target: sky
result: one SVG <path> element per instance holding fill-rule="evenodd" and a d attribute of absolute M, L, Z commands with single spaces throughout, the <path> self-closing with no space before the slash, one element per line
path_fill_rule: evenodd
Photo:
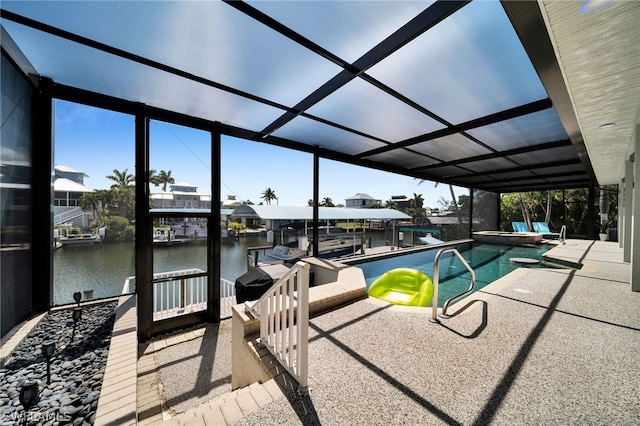
<path fill-rule="evenodd" d="M 55 131 L 54 162 L 84 172 L 87 176 L 84 180 L 85 186 L 94 189 L 108 189 L 114 182 L 105 177 L 117 170 L 135 174 L 134 117 L 128 115 L 59 100 L 55 100 Z M 291 206 L 306 205 L 313 195 L 313 159 L 311 154 L 226 136 L 222 136 L 221 194 L 224 198 L 233 194 L 240 200 L 249 200 L 256 204 L 262 202 L 262 193 L 269 187 L 279 198 L 271 204 Z M 451 199 L 448 185 L 436 185 L 432 182 L 356 166 L 329 160 L 320 159 L 320 199 L 329 198 L 336 204 L 345 204 L 345 199 L 361 192 L 384 202 L 399 194 L 413 199 L 414 194 L 422 194 L 425 207 L 440 208 L 439 198 Z M 209 133 L 203 131 L 152 120 L 150 127 L 150 166 L 157 172 L 169 170 L 176 183 L 186 183 L 197 186 L 199 193 L 210 194 L 211 154 Z M 457 196 L 469 193 L 465 188 L 453 187 Z M 162 192 L 162 187 L 152 187 L 151 192 Z"/>

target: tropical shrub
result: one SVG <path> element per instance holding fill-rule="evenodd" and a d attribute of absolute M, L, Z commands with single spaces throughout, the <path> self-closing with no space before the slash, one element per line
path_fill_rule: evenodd
<path fill-rule="evenodd" d="M 103 219 L 104 227 L 106 228 L 105 233 L 105 242 L 126 242 L 135 240 L 135 227 L 130 224 L 129 220 L 124 217 L 118 216 L 109 216 Z"/>

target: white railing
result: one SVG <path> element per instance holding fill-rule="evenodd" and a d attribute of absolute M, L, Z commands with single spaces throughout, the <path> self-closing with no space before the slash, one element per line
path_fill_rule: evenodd
<path fill-rule="evenodd" d="M 121 293 L 123 295 L 134 293 L 135 289 L 134 290 L 135 282 L 135 276 L 130 276 L 125 278 L 125 280 Z"/>
<path fill-rule="evenodd" d="M 282 365 L 298 382 L 302 392 L 308 392 L 308 335 L 309 313 L 309 264 L 299 261 L 260 298 L 254 302 L 244 302 L 247 309 L 260 320 L 260 345 L 267 348 Z"/>
<path fill-rule="evenodd" d="M 232 316 L 232 306 L 236 304 L 235 289 L 235 284 L 232 282 L 221 277 L 220 282 L 220 319 L 229 318 Z"/>
<path fill-rule="evenodd" d="M 182 275 L 187 275 L 188 271 L 176 271 L 176 275 L 167 275 L 164 277 L 154 277 L 154 280 L 164 278 L 165 280 L 153 283 L 154 312 L 153 317 L 154 321 L 194 312 L 207 310 L 207 277 L 203 276 L 184 278 L 179 277 Z M 200 270 L 194 270 L 192 273 L 205 272 Z"/>
<path fill-rule="evenodd" d="M 76 207 L 76 208 L 66 211 L 54 216 L 54 225 L 59 225 L 69 221 L 84 214 L 84 211 L 80 207 Z"/>
<path fill-rule="evenodd" d="M 207 276 L 184 278 L 178 277 L 205 272 L 199 268 L 192 269 L 159 273 L 153 275 L 154 280 L 177 277 L 177 279 L 159 282 L 155 282 L 153 286 L 153 320 L 164 319 L 207 309 Z M 225 279 L 220 279 L 220 319 L 232 317 L 232 307 L 235 303 L 235 287 L 233 282 Z M 129 294 L 134 292 L 135 276 L 125 278 L 122 294 Z"/>

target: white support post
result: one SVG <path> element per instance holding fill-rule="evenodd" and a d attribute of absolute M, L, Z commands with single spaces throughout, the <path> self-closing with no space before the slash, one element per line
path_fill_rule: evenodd
<path fill-rule="evenodd" d="M 631 268 L 630 275 L 631 291 L 640 292 L 640 203 L 640 124 L 637 124 L 634 136 L 634 151 L 633 174 L 633 195 L 631 227 Z"/>
<path fill-rule="evenodd" d="M 297 305 L 298 310 L 297 329 L 297 371 L 300 382 L 301 391 L 304 393 L 308 392 L 308 346 L 309 300 L 309 275 L 310 265 L 307 262 L 302 269 L 302 273 L 298 275 L 298 290 L 297 294 L 298 298 Z"/>
<path fill-rule="evenodd" d="M 622 218 L 621 240 L 623 248 L 623 262 L 631 262 L 632 235 L 631 231 L 632 225 L 633 199 L 633 184 L 634 180 L 633 173 L 633 164 L 628 158 L 625 162 L 625 174 L 621 214 L 619 214 Z"/>

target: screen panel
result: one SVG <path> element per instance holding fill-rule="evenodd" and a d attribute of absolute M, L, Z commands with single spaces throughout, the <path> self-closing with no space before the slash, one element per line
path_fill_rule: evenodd
<path fill-rule="evenodd" d="M 456 124 L 548 97 L 517 36 L 499 2 L 480 1 L 470 3 L 424 34 L 369 70 L 369 74 L 452 123 Z"/>

